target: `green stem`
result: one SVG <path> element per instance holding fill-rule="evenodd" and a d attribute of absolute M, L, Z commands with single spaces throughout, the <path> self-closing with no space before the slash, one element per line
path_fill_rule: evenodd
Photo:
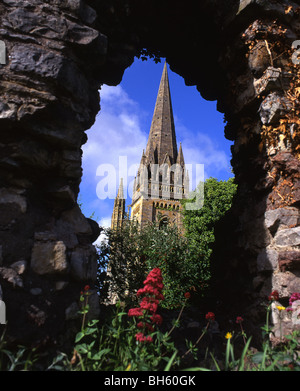
<path fill-rule="evenodd" d="M 88 303 L 88 295 L 86 295 L 85 298 L 85 303 L 83 307 L 83 317 L 82 322 L 81 329 L 82 333 L 84 330 L 86 315 L 87 311 L 86 311 Z"/>
<path fill-rule="evenodd" d="M 268 337 L 269 331 L 270 333 L 269 326 L 269 318 L 271 306 L 270 304 L 267 308 L 266 319 L 266 332 Z"/>
<path fill-rule="evenodd" d="M 242 335 L 244 343 L 245 346 L 246 344 L 246 342 L 244 330 L 241 323 L 240 322 L 241 332 L 242 330 Z"/>
<path fill-rule="evenodd" d="M 209 326 L 209 322 L 208 322 L 204 330 L 198 339 L 195 343 L 188 351 L 183 354 L 181 358 L 183 358 L 190 352 L 192 352 L 190 351 L 196 347 L 196 346 L 200 341 L 203 337 L 207 330 Z"/>
<path fill-rule="evenodd" d="M 167 338 L 171 335 L 171 334 L 175 328 L 177 323 L 178 323 L 181 317 L 186 304 L 186 301 L 185 301 L 177 318 L 173 326 L 169 332 L 168 331 Z"/>
<path fill-rule="evenodd" d="M 281 312 L 279 313 L 280 325 L 280 342 L 282 342 L 282 323 Z"/>

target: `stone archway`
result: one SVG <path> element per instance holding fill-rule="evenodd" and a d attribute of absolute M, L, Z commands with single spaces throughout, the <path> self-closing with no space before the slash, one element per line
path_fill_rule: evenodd
<path fill-rule="evenodd" d="M 132 63 L 136 55 L 147 54 L 166 57 L 171 69 L 183 77 L 187 85 L 195 85 L 204 98 L 218 101 L 218 109 L 224 113 L 226 121 L 225 136 L 234 141 L 232 164 L 239 189 L 232 213 L 227 219 L 232 230 L 220 231 L 219 243 L 222 247 L 222 256 L 216 256 L 216 268 L 220 274 L 219 287 L 226 287 L 228 302 L 244 308 L 252 307 L 251 317 L 259 316 L 258 305 L 272 289 L 277 289 L 283 298 L 299 288 L 300 257 L 299 252 L 299 136 L 298 67 L 292 61 L 291 45 L 299 36 L 299 8 L 296 1 L 234 0 L 221 2 L 216 0 L 194 1 L 187 4 L 177 1 L 111 0 L 107 1 L 53 0 L 45 3 L 40 0 L 4 0 L 0 3 L 1 39 L 6 45 L 7 63 L 0 66 L 2 99 L 0 106 L 1 141 L 0 146 L 0 281 L 12 334 L 22 340 L 40 342 L 55 339 L 64 329 L 66 320 L 84 282 L 93 282 L 97 267 L 92 242 L 99 233 L 95 224 L 83 216 L 76 202 L 81 178 L 81 146 L 87 139 L 85 131 L 90 128 L 100 107 L 98 90 L 102 84 L 116 85 L 121 81 L 124 70 Z"/>

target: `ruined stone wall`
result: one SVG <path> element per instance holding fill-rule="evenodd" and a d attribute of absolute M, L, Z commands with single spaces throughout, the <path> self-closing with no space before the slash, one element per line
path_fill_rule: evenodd
<path fill-rule="evenodd" d="M 268 2 L 258 1 L 246 6 L 233 22 L 237 28 L 238 34 L 232 36 L 231 45 L 227 45 L 219 57 L 226 72 L 228 83 L 227 93 L 219 103 L 225 113 L 226 123 L 225 136 L 235 142 L 232 151 L 232 162 L 236 180 L 239 186 L 233 208 L 226 222 L 232 229 L 228 236 L 222 228 L 218 235 L 224 235 L 223 251 L 227 244 L 227 253 L 216 251 L 217 276 L 223 279 L 221 286 L 228 294 L 223 303 L 227 301 L 238 311 L 244 312 L 256 324 L 263 318 L 268 297 L 272 291 L 278 290 L 281 304 L 288 306 L 288 299 L 292 293 L 300 291 L 300 277 L 299 224 L 300 220 L 299 143 L 299 66 L 293 62 L 292 43 L 300 37 L 300 5 L 292 2 Z M 287 332 L 300 323 L 287 314 L 284 323 Z M 274 335 L 277 339 L 280 333 L 279 328 Z M 273 315 L 276 324 L 276 308 Z M 222 237 L 220 243 L 222 249 Z"/>
<path fill-rule="evenodd" d="M 103 61 L 106 51 L 107 39 L 91 26 L 96 18 L 96 11 L 79 1 L 22 1 L 6 0 L 0 2 L 0 37 L 6 43 L 7 55 L 6 65 L 1 66 L 0 87 L 1 92 L 0 115 L 1 140 L 0 145 L 0 281 L 7 310 L 8 328 L 14 336 L 26 341 L 34 340 L 39 343 L 56 336 L 63 328 L 64 322 L 85 281 L 95 281 L 97 268 L 96 254 L 92 243 L 100 233 L 97 224 L 83 216 L 76 202 L 82 173 L 81 164 L 81 146 L 87 139 L 84 131 L 92 125 L 99 108 L 99 83 L 95 77 L 95 70 Z"/>
<path fill-rule="evenodd" d="M 0 4 L 0 38 L 7 46 L 7 64 L 0 66 L 1 104 L 0 109 L 0 291 L 6 304 L 11 334 L 20 339 L 38 342 L 54 339 L 65 330 L 65 319 L 73 316 L 79 291 L 85 281 L 95 281 L 96 259 L 92 243 L 99 234 L 98 226 L 83 216 L 77 204 L 77 198 L 81 176 L 81 145 L 87 141 L 85 131 L 91 126 L 100 107 L 98 91 L 102 83 L 113 85 L 120 83 L 124 71 L 145 48 L 150 55 L 165 56 L 172 70 L 183 76 L 187 85 L 195 85 L 204 98 L 218 101 L 218 109 L 224 113 L 226 122 L 225 136 L 233 141 L 232 163 L 238 187 L 238 194 L 224 230 L 220 228 L 217 236 L 220 253 L 215 253 L 218 286 L 222 293 L 219 303 L 243 308 L 254 321 L 259 319 L 260 305 L 272 290 L 277 289 L 284 298 L 294 291 L 299 291 L 299 135 L 298 130 L 299 104 L 298 100 L 299 68 L 291 62 L 291 43 L 299 37 L 299 1 L 233 0 L 207 0 L 190 2 L 188 6 L 180 1 L 110 0 L 86 1 L 76 0 L 52 1 L 2 0 Z"/>

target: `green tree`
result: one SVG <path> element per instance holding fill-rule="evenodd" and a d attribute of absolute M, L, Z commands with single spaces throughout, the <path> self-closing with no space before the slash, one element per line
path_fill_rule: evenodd
<path fill-rule="evenodd" d="M 214 242 L 215 241 L 214 228 L 216 224 L 225 214 L 230 209 L 232 202 L 237 186 L 234 182 L 234 177 L 226 181 L 219 181 L 214 178 L 209 178 L 204 183 L 204 199 L 203 208 L 196 210 L 188 210 L 184 209 L 183 213 L 184 217 L 185 236 L 188 238 L 191 249 L 197 249 L 196 253 L 203 267 L 206 271 L 206 275 L 209 275 L 210 271 L 210 259 Z M 183 204 L 185 205 L 187 201 L 183 200 Z M 197 189 L 201 188 L 200 183 Z"/>
<path fill-rule="evenodd" d="M 112 294 L 122 301 L 130 301 L 134 300 L 136 291 L 141 287 L 147 271 L 147 267 L 141 254 L 140 241 L 140 235 L 137 223 L 129 220 L 125 220 L 122 229 L 114 230 L 107 228 L 102 232 L 105 239 L 97 246 L 98 256 L 98 281 L 101 301 L 105 301 L 112 298 Z"/>
<path fill-rule="evenodd" d="M 189 291 L 194 296 L 202 296 L 208 286 L 210 278 L 210 258 L 214 241 L 214 226 L 230 207 L 236 187 L 232 178 L 227 181 L 219 181 L 211 177 L 204 183 L 204 204 L 201 209 L 193 211 L 184 211 L 185 236 L 176 227 L 168 225 L 159 226 L 159 222 L 150 223 L 142 229 L 134 222 L 127 220 L 122 229 L 117 231 L 107 230 L 108 239 L 99 250 L 99 264 L 102 268 L 100 288 L 102 289 L 102 296 L 105 296 L 105 289 L 109 284 L 121 300 L 134 300 L 136 292 L 142 284 L 147 273 L 156 266 L 161 269 L 164 281 L 164 289 L 163 294 L 165 298 L 161 305 L 166 308 L 175 308 L 181 306 L 184 299 L 184 294 Z M 107 264 L 109 273 L 104 270 Z"/>
<path fill-rule="evenodd" d="M 148 272 L 157 266 L 161 269 L 164 281 L 164 287 L 163 294 L 165 299 L 160 306 L 170 309 L 180 307 L 184 299 L 184 294 L 199 285 L 199 281 L 205 281 L 207 277 L 197 254 L 196 248 L 192 249 L 187 238 L 183 236 L 177 227 L 166 225 L 160 226 L 158 222 L 150 223 L 141 230 L 135 223 L 127 221 L 125 227 L 117 231 L 107 230 L 108 239 L 99 248 L 99 264 L 103 270 L 99 274 L 101 296 L 105 298 L 113 290 L 122 301 L 131 301 L 135 299 L 135 293 L 140 287 Z M 105 265 L 109 266 L 105 272 Z"/>
<path fill-rule="evenodd" d="M 140 233 L 143 246 L 141 250 L 149 270 L 155 267 L 161 268 L 164 284 L 163 294 L 165 299 L 161 304 L 162 307 L 169 308 L 176 308 L 181 306 L 184 299 L 184 294 L 192 289 L 197 285 L 199 281 L 206 279 L 206 277 L 203 273 L 203 268 L 197 257 L 195 250 L 189 244 L 189 240 L 183 236 L 176 226 L 167 225 L 159 226 L 159 223 L 152 223 L 145 227 Z"/>

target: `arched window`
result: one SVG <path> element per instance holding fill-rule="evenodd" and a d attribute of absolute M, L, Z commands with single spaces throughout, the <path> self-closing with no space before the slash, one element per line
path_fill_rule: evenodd
<path fill-rule="evenodd" d="M 159 224 L 159 229 L 164 229 L 169 223 L 168 217 L 166 216 L 164 216 L 160 219 Z"/>

